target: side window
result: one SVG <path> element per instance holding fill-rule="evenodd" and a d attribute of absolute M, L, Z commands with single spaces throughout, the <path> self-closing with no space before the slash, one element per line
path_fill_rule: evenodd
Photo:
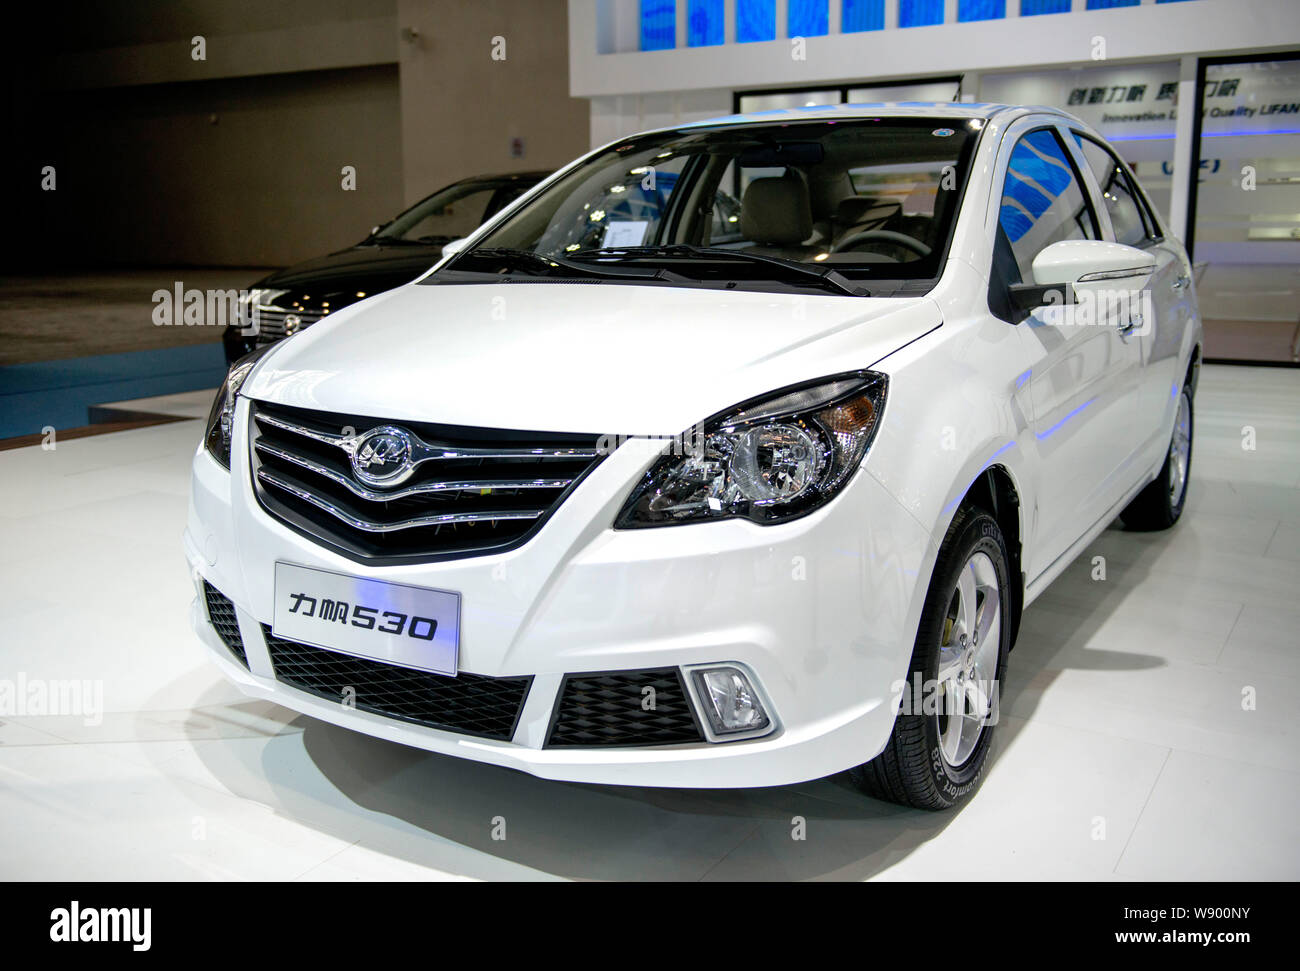
<path fill-rule="evenodd" d="M 710 245 L 723 245 L 743 242 L 744 238 L 739 229 L 740 209 L 740 202 L 732 193 L 738 182 L 735 163 L 733 161 L 728 163 L 720 178 L 715 192 L 708 241 Z"/>
<path fill-rule="evenodd" d="M 483 217 L 484 221 L 495 215 L 529 189 L 531 185 L 521 185 L 512 184 L 496 191 Z"/>
<path fill-rule="evenodd" d="M 1130 245 L 1142 245 L 1149 238 L 1159 234 L 1150 222 L 1128 177 L 1111 152 L 1093 140 L 1075 132 L 1074 135 L 1102 193 L 1102 201 L 1110 216 L 1116 241 Z"/>
<path fill-rule="evenodd" d="M 715 194 L 711 226 L 710 244 L 733 243 L 744 239 L 739 230 L 739 220 L 740 206 L 738 201 L 726 191 L 719 188 Z"/>
<path fill-rule="evenodd" d="M 1048 245 L 1062 240 L 1098 238 L 1097 225 L 1090 205 L 1063 145 L 1053 129 L 1041 129 L 1022 136 L 1013 149 L 1001 197 L 999 227 L 1009 246 L 1022 281 L 1032 280 L 1032 263 L 1035 256 Z"/>

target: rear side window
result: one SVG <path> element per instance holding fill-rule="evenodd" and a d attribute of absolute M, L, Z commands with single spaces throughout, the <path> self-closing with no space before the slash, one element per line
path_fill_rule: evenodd
<path fill-rule="evenodd" d="M 1107 148 L 1075 131 L 1074 136 L 1102 193 L 1102 201 L 1110 216 L 1116 241 L 1129 245 L 1143 245 L 1149 238 L 1159 235 L 1146 213 L 1129 178 L 1113 154 Z"/>
<path fill-rule="evenodd" d="M 1032 280 L 1032 261 L 1045 246 L 1062 240 L 1099 238 L 1096 221 L 1086 195 L 1061 141 L 1052 129 L 1041 129 L 1022 136 L 1013 150 L 1001 197 L 999 227 L 1009 245 L 1022 280 Z"/>

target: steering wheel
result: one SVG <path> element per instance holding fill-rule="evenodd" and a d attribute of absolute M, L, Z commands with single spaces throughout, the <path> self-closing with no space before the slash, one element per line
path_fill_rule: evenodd
<path fill-rule="evenodd" d="M 854 233 L 832 246 L 830 253 L 839 253 L 855 247 L 859 243 L 871 241 L 895 244 L 914 253 L 923 258 L 929 256 L 932 251 L 931 247 L 915 238 L 900 232 L 889 230 L 867 230 Z"/>

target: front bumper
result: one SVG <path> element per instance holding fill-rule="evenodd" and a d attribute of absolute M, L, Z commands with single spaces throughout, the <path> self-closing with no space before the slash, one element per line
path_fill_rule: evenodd
<path fill-rule="evenodd" d="M 746 787 L 786 784 L 829 775 L 870 759 L 882 749 L 892 729 L 897 686 L 907 671 L 932 551 L 927 533 L 864 468 L 836 500 L 806 518 L 769 528 L 740 520 L 619 532 L 608 527 L 635 480 L 655 458 L 656 443 L 630 440 L 599 465 L 525 546 L 497 555 L 403 566 L 368 567 L 333 553 L 277 522 L 259 506 L 252 489 L 246 452 L 247 401 L 241 401 L 230 473 L 201 449 L 196 455 L 185 549 L 200 594 L 204 579 L 234 603 L 249 667 L 237 663 L 209 624 L 202 595 L 193 603 L 193 626 L 225 675 L 245 692 L 331 723 L 427 750 L 515 768 L 541 777 L 591 783 L 680 787 Z M 493 677 L 531 676 L 532 684 L 510 741 L 470 737 L 397 720 L 329 701 L 277 680 L 262 625 L 271 623 L 274 567 L 277 561 L 461 593 L 460 670 Z M 546 746 L 563 678 L 576 673 L 688 667 L 716 663 L 735 663 L 753 675 L 777 725 L 763 738 L 626 748 Z"/>

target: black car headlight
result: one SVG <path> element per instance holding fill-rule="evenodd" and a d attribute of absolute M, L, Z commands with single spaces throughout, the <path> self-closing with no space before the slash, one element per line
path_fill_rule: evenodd
<path fill-rule="evenodd" d="M 275 345 L 268 345 L 236 361 L 229 369 L 219 389 L 209 414 L 205 436 L 205 446 L 215 459 L 225 467 L 230 468 L 234 415 L 237 396 L 242 385 L 255 365 Z"/>
<path fill-rule="evenodd" d="M 615 521 L 616 528 L 659 526 L 742 517 L 764 525 L 782 522 L 807 514 L 829 501 L 842 489 L 862 462 L 879 424 L 887 389 L 887 376 L 876 372 L 860 371 L 790 388 L 741 404 L 705 422 L 698 434 L 687 433 L 672 442 L 671 453 L 660 457 L 634 489 Z"/>

